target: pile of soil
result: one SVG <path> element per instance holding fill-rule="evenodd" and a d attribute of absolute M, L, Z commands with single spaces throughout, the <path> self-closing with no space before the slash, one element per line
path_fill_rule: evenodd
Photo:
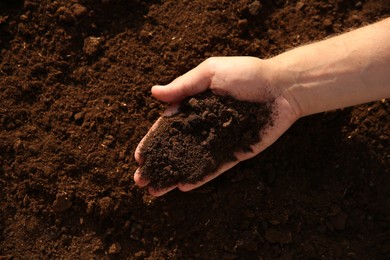
<path fill-rule="evenodd" d="M 0 259 L 34 257 L 56 258 L 207 259 L 279 258 L 354 258 L 385 259 L 390 253 L 390 155 L 389 102 L 385 100 L 301 119 L 273 145 L 255 158 L 241 163 L 213 181 L 191 192 L 183 193 L 176 190 L 156 199 L 134 184 L 133 175 L 138 165 L 133 156 L 135 147 L 166 106 L 150 96 L 150 87 L 155 84 L 166 84 L 211 56 L 232 55 L 249 55 L 265 58 L 278 54 L 294 47 L 347 31 L 389 16 L 390 9 L 388 0 L 336 0 L 322 1 L 310 0 L 167 1 L 119 0 L 58 0 L 54 1 L 4 0 L 0 4 Z"/>
<path fill-rule="evenodd" d="M 261 135 L 263 128 L 272 124 L 271 116 L 272 102 L 266 103 L 254 103 L 236 100 L 228 96 L 216 96 L 209 90 L 201 94 L 183 100 L 178 108 L 178 112 L 173 115 L 162 117 L 157 126 L 147 137 L 141 149 L 142 156 L 145 160 L 140 171 L 143 177 L 150 181 L 149 186 L 155 189 L 169 188 L 180 183 L 189 183 L 193 184 L 203 180 L 205 176 L 214 172 L 223 164 L 237 160 L 235 152 L 252 152 L 251 145 L 261 142 Z"/>

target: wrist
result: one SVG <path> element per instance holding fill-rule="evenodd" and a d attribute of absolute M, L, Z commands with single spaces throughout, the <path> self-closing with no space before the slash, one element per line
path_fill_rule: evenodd
<path fill-rule="evenodd" d="M 390 76 L 389 72 L 390 66 L 390 44 L 387 40 L 390 35 L 389 27 L 390 23 L 388 19 L 387 20 L 341 35 L 291 50 L 267 60 L 273 70 L 272 86 L 290 103 L 300 117 L 308 115 L 360 104 L 390 97 Z M 368 41 L 366 35 L 370 36 Z"/>
<path fill-rule="evenodd" d="M 302 89 L 296 87 L 297 78 L 297 74 L 286 66 L 278 57 L 271 58 L 266 61 L 271 71 L 270 86 L 276 98 L 281 97 L 285 99 L 289 103 L 295 114 L 297 118 L 301 117 L 308 113 L 308 112 L 304 110 L 306 106 L 303 105 L 303 97 L 308 96 L 303 93 Z"/>

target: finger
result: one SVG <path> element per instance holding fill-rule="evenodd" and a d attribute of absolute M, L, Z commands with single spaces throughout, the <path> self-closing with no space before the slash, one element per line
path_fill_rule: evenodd
<path fill-rule="evenodd" d="M 142 148 L 145 142 L 152 132 L 153 131 L 157 128 L 159 123 L 162 118 L 160 117 L 152 126 L 147 133 L 141 140 L 137 146 L 137 147 L 134 153 L 134 157 L 137 162 L 142 166 L 145 161 L 145 159 L 142 154 Z M 135 182 L 138 186 L 143 187 L 149 184 L 149 180 L 143 178 L 139 168 L 138 168 L 135 173 L 133 177 L 133 178 Z"/>
<path fill-rule="evenodd" d="M 156 121 L 150 128 L 146 134 L 141 140 L 137 146 L 134 153 L 134 157 L 137 162 L 141 165 L 143 164 L 144 160 L 143 156 L 142 155 L 142 149 L 143 145 L 147 139 L 151 134 L 154 130 L 156 130 L 158 126 L 162 119 L 162 117 L 161 117 L 156 120 Z"/>
<path fill-rule="evenodd" d="M 151 90 L 154 97 L 162 101 L 167 102 L 178 102 L 186 97 L 195 95 L 200 93 L 204 91 L 209 87 L 213 74 L 214 69 L 208 60 L 200 64 L 196 67 L 183 75 L 177 78 L 166 86 L 158 85 L 154 86 Z"/>
<path fill-rule="evenodd" d="M 138 168 L 135 173 L 133 178 L 135 182 L 138 186 L 143 187 L 149 184 L 149 180 L 146 179 L 142 177 L 142 175 L 140 169 Z"/>
<path fill-rule="evenodd" d="M 163 116 L 164 116 L 168 117 L 173 115 L 177 113 L 179 110 L 180 104 L 178 103 L 176 103 L 171 105 L 164 111 Z"/>
<path fill-rule="evenodd" d="M 253 152 L 235 152 L 234 155 L 239 161 L 244 161 L 249 159 L 255 156 L 260 152 L 264 150 L 265 150 L 264 144 L 261 142 L 256 144 L 255 144 L 251 146 L 251 148 Z"/>
<path fill-rule="evenodd" d="M 240 162 L 237 160 L 238 161 L 234 161 L 226 163 L 221 166 L 213 173 L 206 176 L 203 180 L 199 182 L 194 184 L 186 183 L 180 183 L 178 184 L 178 188 L 182 191 L 186 192 L 197 188 L 212 180 L 233 167 Z"/>
<path fill-rule="evenodd" d="M 151 187 L 148 188 L 149 193 L 153 196 L 158 197 L 163 195 L 169 192 L 177 187 L 177 185 L 173 186 L 167 188 L 159 189 L 155 189 Z"/>
<path fill-rule="evenodd" d="M 134 153 L 134 157 L 136 161 L 137 161 L 139 165 L 143 165 L 144 161 L 144 158 L 142 157 L 141 148 L 144 141 L 144 138 L 143 138 L 138 145 Z"/>
<path fill-rule="evenodd" d="M 142 165 L 144 163 L 144 159 L 142 155 L 142 148 L 148 135 L 150 135 L 150 131 L 151 133 L 150 129 L 147 134 L 143 137 L 137 146 L 134 153 L 134 157 L 136 161 L 137 161 L 139 165 Z"/>
<path fill-rule="evenodd" d="M 148 131 L 147 133 L 141 140 L 137 146 L 135 151 L 134 153 L 134 157 L 137 162 L 141 165 L 144 163 L 144 159 L 142 156 L 142 152 L 141 152 L 143 145 L 152 132 L 157 128 L 159 124 L 162 119 L 162 117 L 160 117 L 151 127 Z M 175 104 L 173 104 L 170 106 L 164 111 L 163 116 L 171 116 L 178 112 L 179 104 L 177 103 Z"/>

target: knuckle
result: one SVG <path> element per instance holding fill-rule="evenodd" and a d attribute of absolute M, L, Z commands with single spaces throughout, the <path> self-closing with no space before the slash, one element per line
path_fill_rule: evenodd
<path fill-rule="evenodd" d="M 211 57 L 207 58 L 204 62 L 205 65 L 211 68 L 215 67 L 217 61 L 217 57 Z"/>
<path fill-rule="evenodd" d="M 209 57 L 211 58 L 207 58 L 204 62 L 205 67 L 209 78 L 213 78 L 216 73 L 218 67 L 219 59 L 220 61 L 219 57 Z"/>

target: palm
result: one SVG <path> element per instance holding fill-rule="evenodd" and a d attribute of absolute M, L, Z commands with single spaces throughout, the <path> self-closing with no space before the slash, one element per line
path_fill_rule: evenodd
<path fill-rule="evenodd" d="M 249 57 L 239 57 L 235 58 L 215 58 L 200 66 L 180 77 L 167 86 L 154 88 L 152 92 L 158 99 L 169 102 L 176 103 L 187 96 L 195 95 L 209 88 L 217 95 L 228 95 L 242 101 L 260 102 L 273 100 L 271 119 L 272 119 L 272 124 L 262 130 L 261 134 L 262 138 L 260 142 L 252 146 L 252 152 L 246 153 L 235 153 L 237 160 L 221 165 L 218 170 L 207 175 L 201 182 L 194 184 L 185 184 L 179 183 L 175 186 L 162 190 L 154 190 L 149 187 L 149 192 L 153 195 L 158 196 L 162 195 L 176 187 L 183 191 L 188 191 L 198 187 L 218 176 L 241 161 L 251 158 L 265 149 L 278 139 L 293 123 L 299 117 L 294 109 L 290 104 L 277 89 L 273 89 L 270 83 L 271 71 L 264 67 L 262 61 L 258 59 Z M 134 177 L 136 183 L 141 186 L 146 186 L 149 181 L 142 178 L 142 174 L 138 169 Z M 142 140 L 136 151 L 135 156 L 138 162 L 142 164 L 142 157 L 139 152 L 143 142 Z M 174 105 L 167 109 L 167 113 L 171 113 L 175 111 L 177 106 Z M 159 124 L 158 120 L 151 129 L 152 130 Z"/>

